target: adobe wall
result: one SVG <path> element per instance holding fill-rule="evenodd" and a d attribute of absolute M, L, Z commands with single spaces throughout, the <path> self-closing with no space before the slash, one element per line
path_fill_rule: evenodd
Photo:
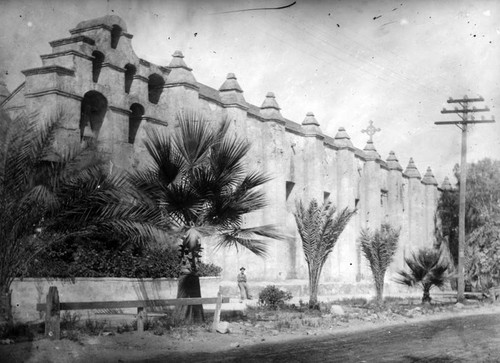
<path fill-rule="evenodd" d="M 245 266 L 256 280 L 274 281 L 307 278 L 307 269 L 293 215 L 296 199 L 331 199 L 338 208 L 350 207 L 359 210 L 340 238 L 324 269 L 322 280 L 354 283 L 371 280 L 371 274 L 361 254 L 357 240 L 361 228 L 378 228 L 383 221 L 401 228 L 401 238 L 396 260 L 391 267 L 391 273 L 403 265 L 403 258 L 414 248 L 433 245 L 434 213 L 437 201 L 437 183 L 429 168 L 423 179 L 411 159 L 404 171 L 393 151 L 384 162 L 370 139 L 363 150 L 355 147 L 345 129 L 339 125 L 338 133 L 333 137 L 324 134 L 314 115 L 309 112 L 301 123 L 284 119 L 274 93 L 268 92 L 260 107 L 248 103 L 234 74 L 229 73 L 218 90 L 197 82 L 181 51 L 175 51 L 169 66 L 159 66 L 137 57 L 131 46 L 132 37 L 123 21 L 115 15 L 82 22 L 70 31 L 70 37 L 50 42 L 52 53 L 41 56 L 43 66 L 22 71 L 27 80 L 8 96 L 0 88 L 3 108 L 13 113 L 37 111 L 41 119 L 64 114 L 66 118 L 56 141 L 56 148 L 71 142 L 85 142 L 87 137 L 97 138 L 101 152 L 108 156 L 112 167 L 130 169 L 140 167 L 145 161 L 146 155 L 142 141 L 148 126 L 170 132 L 175 125 L 175 116 L 180 111 L 196 110 L 212 120 L 228 117 L 235 132 L 253 143 L 248 164 L 270 173 L 274 178 L 264 186 L 270 206 L 245 218 L 247 226 L 276 223 L 295 238 L 293 243 L 269 241 L 269 256 L 264 260 L 244 250 L 214 250 L 209 240 L 205 241 L 205 259 L 223 266 L 223 279 L 233 280 L 240 266 Z M 83 111 L 82 104 L 90 105 L 88 111 Z"/>
<path fill-rule="evenodd" d="M 16 279 L 11 286 L 12 293 L 11 300 L 13 317 L 16 322 L 23 322 L 34 321 L 42 318 L 44 313 L 36 311 L 36 304 L 45 303 L 47 294 L 50 286 L 57 286 L 60 302 L 122 301 L 135 300 L 173 299 L 177 297 L 177 279 L 140 279 L 118 278 L 77 278 L 72 281 L 67 279 L 26 278 L 22 280 Z M 202 297 L 216 297 L 221 283 L 221 278 L 215 277 L 201 277 L 200 282 Z M 137 313 L 136 309 L 123 309 L 119 312 L 130 313 Z M 83 320 L 87 315 L 82 315 Z"/>

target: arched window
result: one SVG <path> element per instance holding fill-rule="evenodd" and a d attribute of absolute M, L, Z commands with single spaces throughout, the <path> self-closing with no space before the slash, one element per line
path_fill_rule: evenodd
<path fill-rule="evenodd" d="M 104 59 L 104 54 L 98 51 L 95 51 L 91 54 L 94 58 L 92 64 L 92 68 L 93 82 L 97 84 L 98 80 L 102 66 Z"/>
<path fill-rule="evenodd" d="M 151 103 L 156 104 L 157 104 L 160 98 L 160 96 L 162 92 L 165 81 L 164 80 L 160 75 L 156 74 L 153 74 L 149 76 L 148 87 L 148 98 Z"/>
<path fill-rule="evenodd" d="M 139 104 L 135 103 L 131 105 L 130 109 L 131 113 L 129 117 L 129 134 L 128 141 L 130 144 L 134 144 L 136 135 L 140 125 L 142 118 L 144 114 L 144 107 Z"/>
<path fill-rule="evenodd" d="M 122 32 L 122 28 L 121 27 L 117 25 L 113 25 L 112 27 L 111 34 L 111 48 L 116 49 L 118 43 Z"/>
<path fill-rule="evenodd" d="M 82 141 L 90 139 L 97 140 L 100 129 L 104 120 L 108 105 L 107 99 L 100 93 L 95 91 L 90 91 L 85 94 L 81 104 L 80 133 Z"/>
<path fill-rule="evenodd" d="M 125 67 L 125 92 L 129 94 L 130 90 L 133 80 L 133 78 L 136 73 L 136 68 L 135 66 L 131 64 L 127 64 Z"/>

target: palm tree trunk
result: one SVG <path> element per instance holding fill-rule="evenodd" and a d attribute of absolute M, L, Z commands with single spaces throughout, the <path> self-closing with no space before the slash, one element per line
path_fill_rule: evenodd
<path fill-rule="evenodd" d="M 431 301 L 430 292 L 430 288 L 431 286 L 424 285 L 423 290 L 422 304 L 423 303 L 430 303 Z"/>
<path fill-rule="evenodd" d="M 383 303 L 383 299 L 384 283 L 384 275 L 380 276 L 375 277 L 376 298 L 377 304 L 379 304 L 379 305 Z"/>
<path fill-rule="evenodd" d="M 178 285 L 177 298 L 201 298 L 201 290 L 199 276 L 193 272 L 188 274 L 182 275 L 179 278 Z M 183 320 L 187 323 L 199 323 L 204 322 L 204 316 L 203 305 L 181 305 L 175 309 L 175 314 L 179 319 Z"/>
<path fill-rule="evenodd" d="M 318 303 L 317 299 L 318 293 L 318 289 L 320 272 L 318 268 L 318 267 L 313 266 L 309 266 L 309 286 L 310 292 L 309 307 L 312 308 L 316 307 Z"/>

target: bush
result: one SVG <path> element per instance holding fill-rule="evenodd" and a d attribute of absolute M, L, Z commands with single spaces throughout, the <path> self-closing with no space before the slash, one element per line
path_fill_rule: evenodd
<path fill-rule="evenodd" d="M 28 267 L 23 276 L 30 277 L 72 278 L 79 277 L 115 277 L 138 278 L 177 278 L 180 274 L 180 263 L 177 248 L 163 247 L 124 248 L 116 241 L 109 241 L 66 241 L 55 244 L 38 256 Z M 210 263 L 199 262 L 199 276 L 219 276 L 223 268 Z"/>
<path fill-rule="evenodd" d="M 259 302 L 263 305 L 272 309 L 275 309 L 289 300 L 293 297 L 291 293 L 287 291 L 280 290 L 280 289 L 273 285 L 267 285 L 259 294 Z"/>

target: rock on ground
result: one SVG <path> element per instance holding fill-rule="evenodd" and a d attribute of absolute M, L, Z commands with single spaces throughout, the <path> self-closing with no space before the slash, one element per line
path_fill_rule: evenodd
<path fill-rule="evenodd" d="M 344 309 L 339 305 L 332 305 L 330 309 L 330 313 L 336 315 L 344 315 Z"/>
<path fill-rule="evenodd" d="M 216 329 L 216 331 L 222 334 L 227 334 L 229 331 L 229 323 L 224 321 L 220 321 Z"/>

